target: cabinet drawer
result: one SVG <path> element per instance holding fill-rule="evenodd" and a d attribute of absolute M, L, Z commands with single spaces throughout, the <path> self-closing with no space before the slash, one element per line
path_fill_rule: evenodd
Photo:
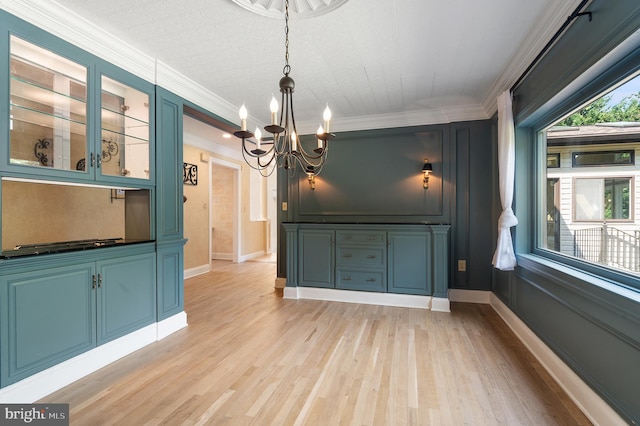
<path fill-rule="evenodd" d="M 386 232 L 382 231 L 336 231 L 336 244 L 345 244 L 386 245 Z"/>
<path fill-rule="evenodd" d="M 336 288 L 342 289 L 381 292 L 386 292 L 386 270 L 362 270 L 351 268 L 336 268 Z"/>
<path fill-rule="evenodd" d="M 385 247 L 365 247 L 343 246 L 338 246 L 336 252 L 336 262 L 337 266 L 358 266 L 380 268 L 385 268 L 386 262 Z"/>

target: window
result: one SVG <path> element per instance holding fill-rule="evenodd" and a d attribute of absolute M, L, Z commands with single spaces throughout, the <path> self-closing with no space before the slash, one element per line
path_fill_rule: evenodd
<path fill-rule="evenodd" d="M 547 156 L 547 168 L 559 168 L 560 166 L 560 154 L 558 153 L 548 153 Z"/>
<path fill-rule="evenodd" d="M 602 151 L 580 152 L 572 152 L 572 163 L 573 167 L 605 166 L 608 165 L 634 165 L 635 150 L 621 150 L 619 151 Z"/>
<path fill-rule="evenodd" d="M 630 220 L 630 208 L 631 178 L 576 178 L 574 181 L 574 207 L 575 221 L 601 221 Z"/>
<path fill-rule="evenodd" d="M 640 77 L 636 77 L 540 132 L 540 137 L 546 144 L 546 149 L 540 155 L 541 169 L 546 171 L 541 177 L 546 193 L 539 198 L 538 228 L 540 237 L 536 246 L 560 255 L 607 267 L 611 270 L 640 276 L 640 209 L 636 204 L 635 180 L 640 176 L 640 169 L 635 161 L 635 155 L 640 149 Z M 571 158 L 571 162 L 561 163 L 560 158 Z"/>

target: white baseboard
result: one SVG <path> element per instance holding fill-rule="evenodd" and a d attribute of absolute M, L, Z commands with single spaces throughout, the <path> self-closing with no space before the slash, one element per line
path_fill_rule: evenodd
<path fill-rule="evenodd" d="M 222 253 L 214 252 L 213 254 L 212 252 L 210 258 L 214 260 L 234 260 L 234 258 L 233 253 Z"/>
<path fill-rule="evenodd" d="M 256 252 L 245 255 L 240 256 L 239 260 L 239 264 L 240 263 L 257 258 L 263 257 L 266 255 L 265 251 L 259 251 L 257 252 Z"/>
<path fill-rule="evenodd" d="M 149 325 L 124 336 L 99 346 L 33 375 L 7 387 L 0 389 L 0 403 L 33 403 L 62 388 L 156 341 L 161 339 L 178 330 L 178 324 L 183 324 L 181 328 L 186 326 L 186 313 L 182 312 L 163 321 Z"/>
<path fill-rule="evenodd" d="M 157 327 L 156 340 L 161 340 L 173 333 L 188 326 L 187 318 L 187 313 L 183 311 L 179 313 L 156 323 Z"/>
<path fill-rule="evenodd" d="M 616 412 L 571 369 L 537 336 L 529 329 L 527 325 L 510 310 L 495 294 L 490 293 L 490 303 L 493 308 L 534 356 L 594 425 L 622 425 L 627 424 Z"/>
<path fill-rule="evenodd" d="M 431 309 L 432 297 L 428 296 L 405 295 L 400 294 L 342 290 L 320 288 L 304 287 L 284 287 L 283 299 L 305 299 L 331 301 L 338 302 L 367 304 L 413 308 L 424 309 Z"/>
<path fill-rule="evenodd" d="M 184 279 L 186 279 L 200 275 L 210 272 L 210 265 L 208 264 L 206 265 L 202 265 L 197 267 L 186 269 L 184 271 Z"/>
<path fill-rule="evenodd" d="M 433 297 L 431 303 L 431 311 L 438 312 L 450 312 L 450 300 L 447 298 L 439 298 Z"/>

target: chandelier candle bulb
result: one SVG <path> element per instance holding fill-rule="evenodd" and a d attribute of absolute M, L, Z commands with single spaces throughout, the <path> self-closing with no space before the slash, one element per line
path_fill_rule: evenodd
<path fill-rule="evenodd" d="M 261 131 L 257 126 L 255 131 L 256 145 L 256 149 L 261 149 L 261 138 L 262 136 Z"/>
<path fill-rule="evenodd" d="M 246 131 L 247 129 L 246 120 L 248 116 L 248 112 L 244 104 L 245 103 L 243 103 L 239 110 L 239 116 L 241 120 L 241 131 Z"/>
<path fill-rule="evenodd" d="M 331 111 L 329 108 L 327 103 L 327 105 L 323 113 L 324 125 L 324 131 L 329 134 L 330 130 Z"/>
<path fill-rule="evenodd" d="M 291 135 L 291 142 L 292 152 L 296 152 L 297 150 L 297 140 L 295 132 L 292 132 Z"/>
<path fill-rule="evenodd" d="M 271 104 L 270 102 L 271 120 L 271 124 L 276 126 L 277 122 L 277 114 L 279 107 L 278 103 L 274 96 L 272 94 Z"/>
<path fill-rule="evenodd" d="M 323 127 L 321 125 L 318 127 L 317 134 L 317 148 L 323 148 L 323 145 L 322 136 L 324 133 Z"/>

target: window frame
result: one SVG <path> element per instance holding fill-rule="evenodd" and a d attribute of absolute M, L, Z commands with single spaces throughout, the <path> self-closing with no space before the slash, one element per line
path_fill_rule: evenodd
<path fill-rule="evenodd" d="M 638 47 L 632 67 L 626 62 L 605 70 L 602 74 L 590 73 L 590 80 L 582 81 L 583 85 L 569 84 L 566 89 L 570 94 L 553 106 L 544 108 L 540 114 L 532 114 L 529 118 L 516 123 L 516 156 L 523 156 L 517 163 L 528 168 L 527 176 L 522 176 L 522 188 L 528 199 L 515 197 L 516 214 L 521 222 L 528 223 L 526 236 L 515 234 L 516 254 L 532 254 L 548 260 L 574 269 L 613 284 L 635 291 L 640 291 L 640 275 L 594 263 L 547 248 L 543 245 L 547 230 L 542 227 L 547 223 L 540 215 L 546 215 L 547 153 L 547 129 L 564 117 L 580 109 L 589 103 L 627 81 L 640 75 L 640 47 Z M 516 207 L 528 205 L 533 213 L 520 220 L 523 215 Z M 635 178 L 631 192 L 635 200 Z M 628 165 L 616 165 L 611 167 L 623 168 Z M 580 167 L 583 173 L 588 167 Z M 614 172 L 614 177 L 620 176 Z M 550 168 L 555 171 L 559 169 Z"/>

